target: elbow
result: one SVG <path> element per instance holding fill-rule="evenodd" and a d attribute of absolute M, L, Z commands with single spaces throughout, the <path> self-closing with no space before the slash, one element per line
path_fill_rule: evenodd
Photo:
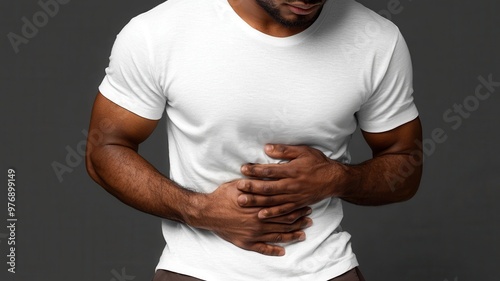
<path fill-rule="evenodd" d="M 422 170 L 420 165 L 414 172 L 414 173 L 407 177 L 407 178 L 404 184 L 399 188 L 400 194 L 400 201 L 407 201 L 413 198 L 417 194 L 420 184 L 422 174 Z"/>
<path fill-rule="evenodd" d="M 89 145 L 89 143 L 87 143 L 87 147 L 85 155 L 85 164 L 86 170 L 88 174 L 95 182 L 99 183 L 101 182 L 97 172 L 94 165 L 92 157 L 92 146 Z"/>
<path fill-rule="evenodd" d="M 387 184 L 390 191 L 390 196 L 392 203 L 402 202 L 407 201 L 411 199 L 416 195 L 419 188 L 420 183 L 422 174 L 422 165 L 418 165 L 404 171 L 400 169 L 396 171 L 387 171 L 384 175 Z"/>
<path fill-rule="evenodd" d="M 400 201 L 407 201 L 411 199 L 416 195 L 418 190 L 419 184 L 415 184 L 417 185 L 412 185 L 406 188 L 404 194 L 402 194 L 402 200 Z"/>

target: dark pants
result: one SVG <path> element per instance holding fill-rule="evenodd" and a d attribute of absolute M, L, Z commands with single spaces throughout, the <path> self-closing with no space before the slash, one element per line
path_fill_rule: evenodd
<path fill-rule="evenodd" d="M 158 270 L 155 275 L 153 281 L 203 281 L 200 279 L 196 278 L 185 275 L 180 274 L 169 271 L 162 270 Z M 342 275 L 337 277 L 328 281 L 365 281 L 365 280 L 360 271 L 357 267 Z"/>

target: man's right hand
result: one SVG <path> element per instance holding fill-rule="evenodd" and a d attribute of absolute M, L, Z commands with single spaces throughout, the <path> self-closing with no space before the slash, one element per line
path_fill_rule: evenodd
<path fill-rule="evenodd" d="M 188 223 L 194 227 L 210 230 L 222 238 L 243 249 L 260 253 L 260 254 L 272 256 L 281 256 L 285 255 L 285 251 L 284 247 L 276 245 L 278 243 L 288 243 L 299 242 L 305 240 L 305 232 L 302 230 L 312 225 L 312 220 L 307 217 L 311 212 L 311 208 L 307 207 L 301 208 L 281 217 L 276 217 L 271 220 L 262 221 L 258 217 L 258 213 L 262 208 L 243 208 L 238 204 L 237 199 L 242 193 L 238 188 L 238 184 L 242 184 L 242 180 L 236 180 L 221 185 L 213 193 L 200 195 L 198 216 Z"/>
<path fill-rule="evenodd" d="M 303 240 L 306 236 L 302 230 L 312 221 L 307 217 L 310 207 L 302 208 L 283 216 L 265 220 L 260 220 L 257 215 L 261 208 L 247 207 L 240 207 L 236 199 L 242 194 L 237 185 L 243 181 L 235 181 L 223 184 L 211 194 L 200 194 L 184 188 L 162 175 L 149 163 L 137 153 L 139 145 L 149 136 L 159 121 L 146 119 L 132 113 L 109 100 L 99 93 L 94 104 L 89 132 L 86 157 L 86 163 L 90 176 L 109 192 L 125 203 L 139 210 L 164 218 L 189 224 L 194 227 L 211 230 L 222 238 L 244 249 L 267 255 L 277 256 L 284 255 L 284 248 L 273 244 L 278 243 L 290 243 Z"/>

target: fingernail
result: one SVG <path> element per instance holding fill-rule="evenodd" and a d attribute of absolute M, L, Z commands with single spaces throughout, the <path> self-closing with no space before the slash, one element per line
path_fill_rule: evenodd
<path fill-rule="evenodd" d="M 311 227 L 313 225 L 313 221 L 312 220 L 308 220 L 307 225 L 306 223 L 306 227 Z"/>
<path fill-rule="evenodd" d="M 303 233 L 299 236 L 298 241 L 303 241 L 307 238 L 306 237 L 305 233 Z"/>
<path fill-rule="evenodd" d="M 241 205 L 243 205 L 247 203 L 248 201 L 248 200 L 247 196 L 242 195 L 238 197 L 237 202 Z"/>
<path fill-rule="evenodd" d="M 269 214 L 270 213 L 266 210 L 262 210 L 258 213 L 258 217 L 262 219 L 267 218 Z"/>
<path fill-rule="evenodd" d="M 244 173 L 248 171 L 248 167 L 246 163 L 245 165 L 242 165 L 240 170 L 241 170 L 242 173 Z"/>
<path fill-rule="evenodd" d="M 307 215 L 313 214 L 312 213 L 312 209 L 309 209 L 306 214 Z"/>
<path fill-rule="evenodd" d="M 266 150 L 268 151 L 272 151 L 274 149 L 274 145 L 270 144 L 267 144 L 265 147 Z"/>

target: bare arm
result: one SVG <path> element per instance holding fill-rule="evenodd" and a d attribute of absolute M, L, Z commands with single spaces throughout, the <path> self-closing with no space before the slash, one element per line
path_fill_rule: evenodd
<path fill-rule="evenodd" d="M 355 204 L 364 205 L 379 205 L 393 203 L 407 200 L 413 197 L 417 191 L 420 181 L 422 173 L 423 158 L 421 147 L 417 144 L 421 143 L 422 137 L 420 120 L 418 118 L 410 122 L 390 131 L 382 133 L 372 133 L 362 132 L 365 139 L 372 150 L 373 154 L 373 158 L 361 164 L 346 167 L 346 179 L 352 179 L 354 184 L 347 186 L 341 190 L 339 196 L 345 200 Z"/>
<path fill-rule="evenodd" d="M 272 158 L 290 160 L 285 164 L 247 164 L 242 167 L 243 174 L 254 179 L 246 182 L 240 190 L 246 192 L 237 198 L 241 206 L 252 207 L 265 207 L 259 213 L 260 219 L 265 219 L 280 216 L 303 206 L 308 206 L 330 197 L 338 197 L 355 204 L 364 205 L 381 205 L 408 200 L 416 193 L 420 181 L 422 170 L 422 151 L 418 144 L 421 139 L 421 126 L 418 118 L 390 131 L 382 133 L 372 133 L 362 132 L 373 153 L 373 158 L 359 165 L 345 165 L 328 158 L 320 151 L 307 146 L 270 145 L 266 146 L 266 153 Z M 276 181 L 259 180 L 258 179 L 272 178 Z"/>
<path fill-rule="evenodd" d="M 137 153 L 139 144 L 149 137 L 157 125 L 158 121 L 145 119 L 122 108 L 110 101 L 99 93 L 94 104 L 87 143 L 86 164 L 89 175 L 110 193 L 126 204 L 144 212 L 165 218 L 182 222 L 186 222 L 194 209 L 192 205 L 196 204 L 196 196 L 192 196 L 194 193 L 180 186 L 168 179 Z"/>
<path fill-rule="evenodd" d="M 98 94 L 94 104 L 90 125 L 90 132 L 87 144 L 86 165 L 90 176 L 110 193 L 126 204 L 144 212 L 164 218 L 181 222 L 194 227 L 212 231 L 222 238 L 244 249 L 267 255 L 285 255 L 284 247 L 272 245 L 277 242 L 294 242 L 304 240 L 306 236 L 302 230 L 311 224 L 311 219 L 306 217 L 311 209 L 307 207 L 299 208 L 286 216 L 278 216 L 271 221 L 264 222 L 258 219 L 257 214 L 261 208 L 241 208 L 237 203 L 237 197 L 243 193 L 238 190 L 239 180 L 222 184 L 213 193 L 203 194 L 188 190 L 163 175 L 137 153 L 139 145 L 151 134 L 158 122 L 140 117 L 124 109 Z"/>

